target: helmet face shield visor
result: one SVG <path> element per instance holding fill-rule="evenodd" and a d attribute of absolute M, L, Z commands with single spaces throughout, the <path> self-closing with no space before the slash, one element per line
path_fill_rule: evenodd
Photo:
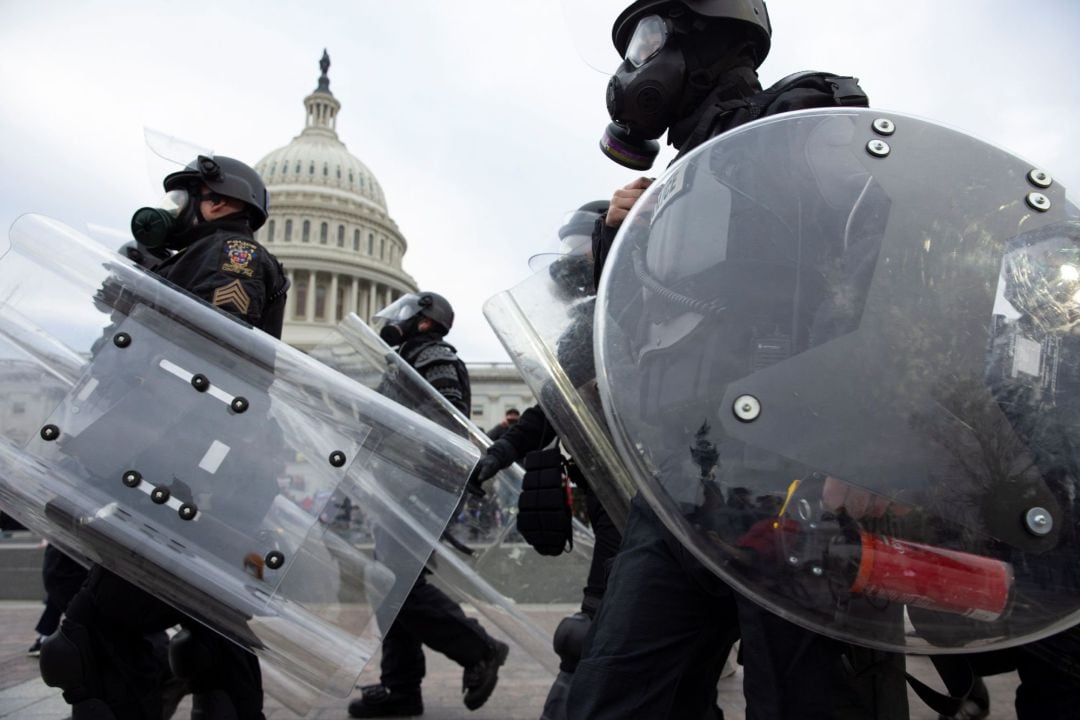
<path fill-rule="evenodd" d="M 179 218 L 183 211 L 191 201 L 191 195 L 187 190 L 181 189 L 176 189 L 166 192 L 159 206 L 174 218 Z"/>
<path fill-rule="evenodd" d="M 389 305 L 378 311 L 372 318 L 374 323 L 378 326 L 390 324 L 397 324 L 407 321 L 422 311 L 423 305 L 420 297 L 411 293 L 402 296 Z"/>
<path fill-rule="evenodd" d="M 1063 187 L 1054 183 L 1033 203 L 1032 164 L 969 136 L 922 120 L 867 110 L 832 109 L 787 113 L 725 133 L 683 157 L 646 191 L 624 222 L 605 265 L 596 307 L 596 367 L 603 407 L 616 444 L 639 489 L 674 535 L 702 562 L 749 598 L 790 620 L 842 640 L 903 652 L 931 653 L 1012 646 L 1075 625 L 1080 618 L 1080 581 L 1069 569 L 1078 553 L 1080 458 L 1073 440 L 1080 418 L 1080 224 Z M 896 128 L 884 142 L 880 127 Z"/>
<path fill-rule="evenodd" d="M 639 21 L 625 53 L 625 60 L 635 67 L 639 67 L 659 53 L 668 41 L 669 33 L 666 21 L 658 15 L 650 15 Z"/>

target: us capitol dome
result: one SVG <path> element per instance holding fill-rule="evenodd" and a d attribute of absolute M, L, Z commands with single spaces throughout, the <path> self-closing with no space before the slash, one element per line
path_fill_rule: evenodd
<path fill-rule="evenodd" d="M 256 237 L 284 264 L 290 281 L 282 340 L 304 351 L 312 348 L 351 311 L 370 323 L 371 315 L 402 295 L 417 290 L 416 281 L 401 267 L 408 243 L 389 214 L 383 190 L 372 172 L 348 150 L 336 133 L 336 118 L 341 105 L 329 90 L 329 58 L 324 49 L 317 88 L 303 100 L 306 113 L 304 130 L 287 145 L 269 153 L 254 166 L 267 185 L 270 197 L 269 219 Z"/>

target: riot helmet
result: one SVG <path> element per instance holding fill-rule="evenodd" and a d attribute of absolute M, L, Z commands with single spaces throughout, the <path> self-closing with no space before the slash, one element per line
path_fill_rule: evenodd
<path fill-rule="evenodd" d="M 688 114 L 719 84 L 723 83 L 725 74 L 736 66 L 758 67 L 768 54 L 771 40 L 771 25 L 763 0 L 638 0 L 619 15 L 612 28 L 612 39 L 623 61 L 609 82 L 606 95 L 607 109 L 612 120 L 600 141 L 601 150 L 611 159 L 633 169 L 648 170 L 659 151 L 658 138 L 675 122 Z"/>
<path fill-rule="evenodd" d="M 261 227 L 267 218 L 269 198 L 264 183 L 254 170 L 240 161 L 221 156 L 200 155 L 183 170 L 166 175 L 163 183 L 166 194 L 158 207 L 143 207 L 134 213 L 131 222 L 131 230 L 136 242 L 153 251 L 178 250 L 190 244 L 201 230 L 195 229 L 207 222 L 200 209 L 201 200 L 219 200 L 224 197 L 243 203 L 245 208 L 239 215 L 245 217 L 252 232 Z"/>
<path fill-rule="evenodd" d="M 559 229 L 560 251 L 557 255 L 538 255 L 530 259 L 530 268 L 538 271 L 547 263 L 548 272 L 555 285 L 556 294 L 565 300 L 595 295 L 594 267 L 595 261 L 592 244 L 593 231 L 597 221 L 608 208 L 608 200 L 597 200 L 585 204 L 566 215 Z"/>
<path fill-rule="evenodd" d="M 222 156 L 209 157 L 201 154 L 183 170 L 169 174 L 163 181 L 165 190 L 185 189 L 204 184 L 215 194 L 239 200 L 247 205 L 247 212 L 252 231 L 257 230 L 265 223 L 268 216 L 269 204 L 269 197 L 264 183 L 256 171 L 241 161 Z"/>
<path fill-rule="evenodd" d="M 585 252 L 585 247 L 591 240 L 596 221 L 608 209 L 609 201 L 605 200 L 596 200 L 584 204 L 576 210 L 567 215 L 559 229 L 560 249 L 563 254 L 579 252 Z"/>
<path fill-rule="evenodd" d="M 377 312 L 373 317 L 376 324 L 382 324 L 379 329 L 380 337 L 392 347 L 397 346 L 417 333 L 419 324 L 422 318 L 430 319 L 434 324 L 429 331 L 441 336 L 446 335 L 452 327 L 454 319 L 454 310 L 446 298 L 434 292 L 422 291 L 404 295 Z"/>

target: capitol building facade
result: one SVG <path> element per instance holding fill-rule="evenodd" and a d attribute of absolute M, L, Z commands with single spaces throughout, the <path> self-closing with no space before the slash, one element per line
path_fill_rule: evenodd
<path fill-rule="evenodd" d="M 269 219 L 256 236 L 284 264 L 290 283 L 282 340 L 302 350 L 311 350 L 350 312 L 369 323 L 373 314 L 404 294 L 418 290 L 417 282 L 402 268 L 408 243 L 388 211 L 385 195 L 373 173 L 348 150 L 337 134 L 336 123 L 341 104 L 329 89 L 329 58 L 324 50 L 317 88 L 304 99 L 305 123 L 302 131 L 288 144 L 267 154 L 255 166 L 271 194 Z M 485 429 L 499 422 L 508 407 L 522 410 L 533 402 L 531 393 L 511 363 L 485 363 L 469 365 L 473 397 L 472 420 Z"/>
<path fill-rule="evenodd" d="M 371 315 L 400 296 L 418 289 L 415 280 L 401 268 L 407 243 L 388 211 L 383 191 L 373 174 L 359 159 L 350 154 L 336 134 L 336 118 L 341 105 L 329 90 L 328 57 L 324 53 L 318 88 L 304 99 L 306 118 L 304 130 L 287 145 L 268 154 L 255 165 L 270 193 L 270 217 L 256 237 L 282 261 L 291 282 L 282 339 L 303 350 L 310 350 L 351 311 L 369 323 Z"/>

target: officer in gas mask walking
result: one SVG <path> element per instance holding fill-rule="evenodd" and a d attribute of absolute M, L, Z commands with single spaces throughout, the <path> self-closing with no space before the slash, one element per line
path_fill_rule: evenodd
<path fill-rule="evenodd" d="M 542 404 L 559 400 L 549 383 L 538 392 L 540 403 L 526 409 L 519 420 L 487 449 L 469 476 L 468 489 L 475 493 L 483 493 L 482 484 L 516 461 L 521 461 L 525 468 L 516 521 L 518 533 L 540 554 L 558 557 L 572 545 L 572 529 L 564 482 L 567 475 L 584 494 L 586 513 L 595 538 L 580 610 L 561 620 L 553 636 L 553 648 L 560 657 L 560 671 L 546 699 L 541 720 L 560 720 L 565 717 L 566 694 L 581 652 L 584 637 L 604 595 L 608 574 L 622 537 L 613 517 L 589 483 L 588 470 L 602 466 L 597 462 L 582 464 L 565 459 L 559 447 L 548 447 L 561 439 Z M 555 299 L 571 303 L 568 313 L 571 320 L 556 342 L 561 367 L 574 387 L 594 386 L 596 381 L 592 354 L 595 289 L 591 234 L 609 203 L 602 200 L 586 203 L 568 216 L 559 230 L 561 252 L 544 273 L 551 281 Z"/>
<path fill-rule="evenodd" d="M 50 686 L 62 688 L 75 720 L 159 720 L 162 716 L 161 683 L 166 674 L 147 636 L 182 623 L 185 628 L 173 638 L 169 653 L 174 672 L 187 680 L 193 694 L 193 715 L 209 719 L 261 720 L 263 701 L 260 667 L 255 656 L 99 565 L 92 568 L 88 580 L 71 601 L 60 630 L 45 642 L 39 659 L 43 678 Z M 131 220 L 132 233 L 139 244 L 160 260 L 151 271 L 227 314 L 280 338 L 288 282 L 281 264 L 253 238 L 268 216 L 268 193 L 259 175 L 245 163 L 226 157 L 200 156 L 183 169 L 164 178 L 166 198 L 161 207 L 138 209 Z M 273 497 L 250 497 L 251 518 L 232 518 L 235 523 L 258 522 Z M 243 488 L 219 488 L 215 492 L 244 492 Z M 250 472 L 272 472 L 273 468 L 249 468 Z"/>
<path fill-rule="evenodd" d="M 350 717 L 361 718 L 417 716 L 423 713 L 421 683 L 426 672 L 423 644 L 439 651 L 463 667 L 462 696 L 467 709 L 476 710 L 488 700 L 498 681 L 498 670 L 505 663 L 509 649 L 508 645 L 491 637 L 476 620 L 466 617 L 460 606 L 440 589 L 426 580 L 426 568 L 419 576 L 390 628 L 384 628 L 380 684 L 363 687 L 361 697 L 351 702 L 348 708 Z M 443 296 L 433 292 L 408 293 L 375 314 L 373 321 L 378 324 L 380 337 L 458 410 L 468 417 L 471 407 L 471 390 L 467 369 L 445 337 L 454 324 L 453 307 Z M 380 546 L 394 541 L 384 535 L 376 539 L 376 555 Z"/>
<path fill-rule="evenodd" d="M 215 306 L 280 339 L 288 282 L 281 264 L 254 239 L 254 233 L 267 221 L 268 195 L 262 180 L 252 168 L 232 158 L 201 156 L 184 170 L 166 176 L 164 183 L 166 195 L 163 207 L 138 209 L 131 221 L 132 234 L 139 243 L 151 252 L 168 256 L 153 269 L 155 273 Z"/>
<path fill-rule="evenodd" d="M 571 685 L 568 718 L 705 718 L 723 715 L 716 706 L 716 684 L 732 641 L 741 636 L 748 718 L 866 718 L 897 720 L 908 717 L 901 657 L 849 646 L 805 630 L 739 597 L 680 544 L 640 495 L 635 498 L 605 596 Z M 681 157 L 705 141 L 751 120 L 781 112 L 814 107 L 865 106 L 868 100 L 855 79 L 817 72 L 792 75 L 763 91 L 755 71 L 770 50 L 771 30 L 767 9 L 761 0 L 637 0 L 619 15 L 612 30 L 613 42 L 624 60 L 608 84 L 607 105 L 612 121 L 600 140 L 601 151 L 614 161 L 639 171 L 649 168 L 659 151 L 658 139 L 665 131 Z M 652 181 L 643 177 L 614 193 L 609 210 L 593 237 L 597 281 L 621 223 Z M 714 470 L 716 450 L 707 442 L 708 426 L 680 438 L 706 478 Z M 664 326 L 656 326 L 657 343 L 662 349 Z M 686 317 L 708 315 L 709 309 L 702 306 Z"/>

